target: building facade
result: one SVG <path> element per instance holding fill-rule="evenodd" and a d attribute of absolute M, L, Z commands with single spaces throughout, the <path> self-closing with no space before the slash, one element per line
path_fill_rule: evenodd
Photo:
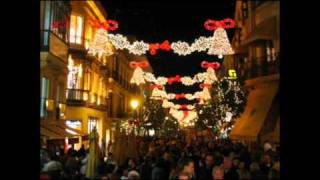
<path fill-rule="evenodd" d="M 280 5 L 279 1 L 254 1 L 242 0 L 236 2 L 235 18 L 236 28 L 232 42 L 232 46 L 235 51 L 235 56 L 230 56 L 225 58 L 224 63 L 225 68 L 236 70 L 238 77 L 244 79 L 246 83 L 246 88 L 249 92 L 245 111 L 237 121 L 230 135 L 233 140 L 241 140 L 260 143 L 266 141 L 271 141 L 277 143 L 280 141 L 279 134 L 280 127 L 279 104 L 278 90 L 279 78 L 280 50 Z"/>
<path fill-rule="evenodd" d="M 97 128 L 100 139 L 99 143 L 101 147 L 112 139 L 115 129 L 111 124 L 127 117 L 131 111 L 129 104 L 132 98 L 142 99 L 140 89 L 129 83 L 133 70 L 128 67 L 129 61 L 133 60 L 138 57 L 129 56 L 126 52 L 114 50 L 114 54 L 107 57 L 99 57 L 88 54 L 88 49 L 94 38 L 97 30 L 89 23 L 93 20 L 104 22 L 107 18 L 107 14 L 104 9 L 98 1 L 41 1 L 41 65 L 41 122 L 55 122 L 64 128 L 55 136 L 47 131 L 53 132 L 58 130 L 53 128 L 52 123 L 46 125 L 46 130 L 41 130 L 41 134 L 49 139 L 61 139 L 76 136 L 80 138 L 72 141 L 75 149 L 80 148 L 81 144 L 88 145 L 88 140 L 87 136 L 95 126 Z"/>

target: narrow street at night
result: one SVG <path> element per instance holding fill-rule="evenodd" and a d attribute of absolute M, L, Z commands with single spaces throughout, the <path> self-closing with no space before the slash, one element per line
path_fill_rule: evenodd
<path fill-rule="evenodd" d="M 280 41 L 280 1 L 262 1 L 232 0 L 205 2 L 138 1 L 106 0 L 94 1 L 85 0 L 81 1 L 40 1 L 40 86 L 40 180 L 59 180 L 150 180 L 204 180 L 208 179 L 221 180 L 280 179 L 280 120 L 279 87 Z"/>

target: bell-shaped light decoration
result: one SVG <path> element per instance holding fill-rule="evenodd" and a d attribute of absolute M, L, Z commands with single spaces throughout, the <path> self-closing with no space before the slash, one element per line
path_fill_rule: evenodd
<path fill-rule="evenodd" d="M 234 52 L 229 41 L 225 28 L 219 27 L 214 32 L 212 40 L 212 43 L 208 51 L 208 54 L 211 55 L 219 55 L 217 56 L 221 59 L 223 56 L 224 55 L 229 55 L 234 54 Z"/>

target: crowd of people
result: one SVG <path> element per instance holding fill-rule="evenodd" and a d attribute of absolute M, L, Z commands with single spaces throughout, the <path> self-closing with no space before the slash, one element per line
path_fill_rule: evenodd
<path fill-rule="evenodd" d="M 179 179 L 191 180 L 200 179 L 228 179 L 232 180 L 243 179 L 280 179 L 279 146 L 265 142 L 263 147 L 253 150 L 249 150 L 246 144 L 238 142 L 232 142 L 226 139 L 222 140 L 210 140 L 203 138 L 198 138 L 188 143 L 184 140 L 180 139 L 156 138 L 142 138 L 137 141 L 138 157 L 128 157 L 124 163 L 118 165 L 112 152 L 107 153 L 106 157 L 101 156 L 98 163 L 96 179 L 124 180 L 143 179 L 161 180 L 168 179 L 172 180 Z M 62 149 L 59 153 L 55 152 L 50 153 L 50 158 L 43 157 L 41 163 L 41 179 L 85 179 L 86 162 L 88 158 L 88 151 L 83 147 L 79 150 L 69 149 L 65 155 Z"/>

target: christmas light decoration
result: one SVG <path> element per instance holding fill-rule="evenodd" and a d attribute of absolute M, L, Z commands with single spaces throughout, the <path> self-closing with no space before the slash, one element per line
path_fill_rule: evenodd
<path fill-rule="evenodd" d="M 113 54 L 114 54 L 113 50 L 107 35 L 108 35 L 108 32 L 104 29 L 100 29 L 96 32 L 94 40 L 90 46 L 88 52 L 88 54 L 90 54 L 94 56 L 96 55 L 100 58 L 103 56 L 109 56 Z"/>
<path fill-rule="evenodd" d="M 148 67 L 149 65 L 148 61 L 144 61 L 138 62 L 133 61 L 129 63 L 129 64 L 131 68 L 135 68 L 133 75 L 130 81 L 130 83 L 136 83 L 137 85 L 142 84 L 146 83 L 145 82 L 144 77 L 143 78 L 144 73 L 142 69 L 143 68 Z"/>
<path fill-rule="evenodd" d="M 210 47 L 208 51 L 208 54 L 211 55 L 219 55 L 217 56 L 221 59 L 223 56 L 224 55 L 229 55 L 234 54 L 234 52 L 228 39 L 227 34 L 225 30 L 226 29 L 221 28 L 217 28 L 214 33 L 211 46 Z"/>
<path fill-rule="evenodd" d="M 128 49 L 132 54 L 139 55 L 145 54 L 147 50 L 148 52 L 149 48 L 149 45 L 145 43 L 142 41 L 137 41 L 133 43 Z"/>
<path fill-rule="evenodd" d="M 220 59 L 224 56 L 222 55 L 227 55 L 234 54 L 234 53 L 233 49 L 232 49 L 225 29 L 234 28 L 234 24 L 235 24 L 233 20 L 229 18 L 226 18 L 226 19 L 219 21 L 208 19 L 204 24 L 205 28 L 210 31 L 214 31 L 214 33 L 212 39 L 212 43 L 209 48 L 208 53 L 210 55 L 218 55 L 218 56 Z"/>
<path fill-rule="evenodd" d="M 191 110 L 195 109 L 195 106 L 194 105 L 190 105 L 182 104 L 184 105 L 175 104 L 171 102 L 166 99 L 164 99 L 162 103 L 162 107 L 165 108 L 169 108 L 178 110 L 181 109 L 187 110 Z"/>
<path fill-rule="evenodd" d="M 190 86 L 196 83 L 200 83 L 204 82 L 207 84 L 211 84 L 216 81 L 218 80 L 213 69 L 208 68 L 206 73 L 199 73 L 197 74 L 192 78 L 188 76 L 179 77 L 181 76 L 179 75 L 175 75 L 177 76 L 166 78 L 168 77 L 160 77 L 156 78 L 153 73 L 147 72 L 142 72 L 142 75 L 145 80 L 145 81 L 159 85 L 166 85 L 167 83 L 170 85 L 171 85 L 175 82 L 181 82 L 183 85 Z"/>
<path fill-rule="evenodd" d="M 157 54 L 157 50 L 160 49 L 166 51 L 170 51 L 171 49 L 171 48 L 170 44 L 168 40 L 165 41 L 161 44 L 157 43 L 153 44 L 150 44 L 149 47 L 150 51 L 149 49 L 151 55 L 155 55 Z"/>
<path fill-rule="evenodd" d="M 192 53 L 191 48 L 187 42 L 183 42 L 180 41 L 176 42 L 175 42 L 171 44 L 171 48 L 172 48 L 174 52 L 180 55 L 187 55 L 191 53 L 191 51 Z"/>
<path fill-rule="evenodd" d="M 90 23 L 92 27 L 99 29 L 103 29 L 109 31 L 114 31 L 118 29 L 118 22 L 114 20 L 108 20 L 104 22 L 101 22 L 97 20 L 90 20 L 89 23 Z"/>
<path fill-rule="evenodd" d="M 173 117 L 178 120 L 180 126 L 185 127 L 190 126 L 194 126 L 194 121 L 198 116 L 196 111 L 183 111 L 174 109 L 170 109 L 169 114 Z"/>

